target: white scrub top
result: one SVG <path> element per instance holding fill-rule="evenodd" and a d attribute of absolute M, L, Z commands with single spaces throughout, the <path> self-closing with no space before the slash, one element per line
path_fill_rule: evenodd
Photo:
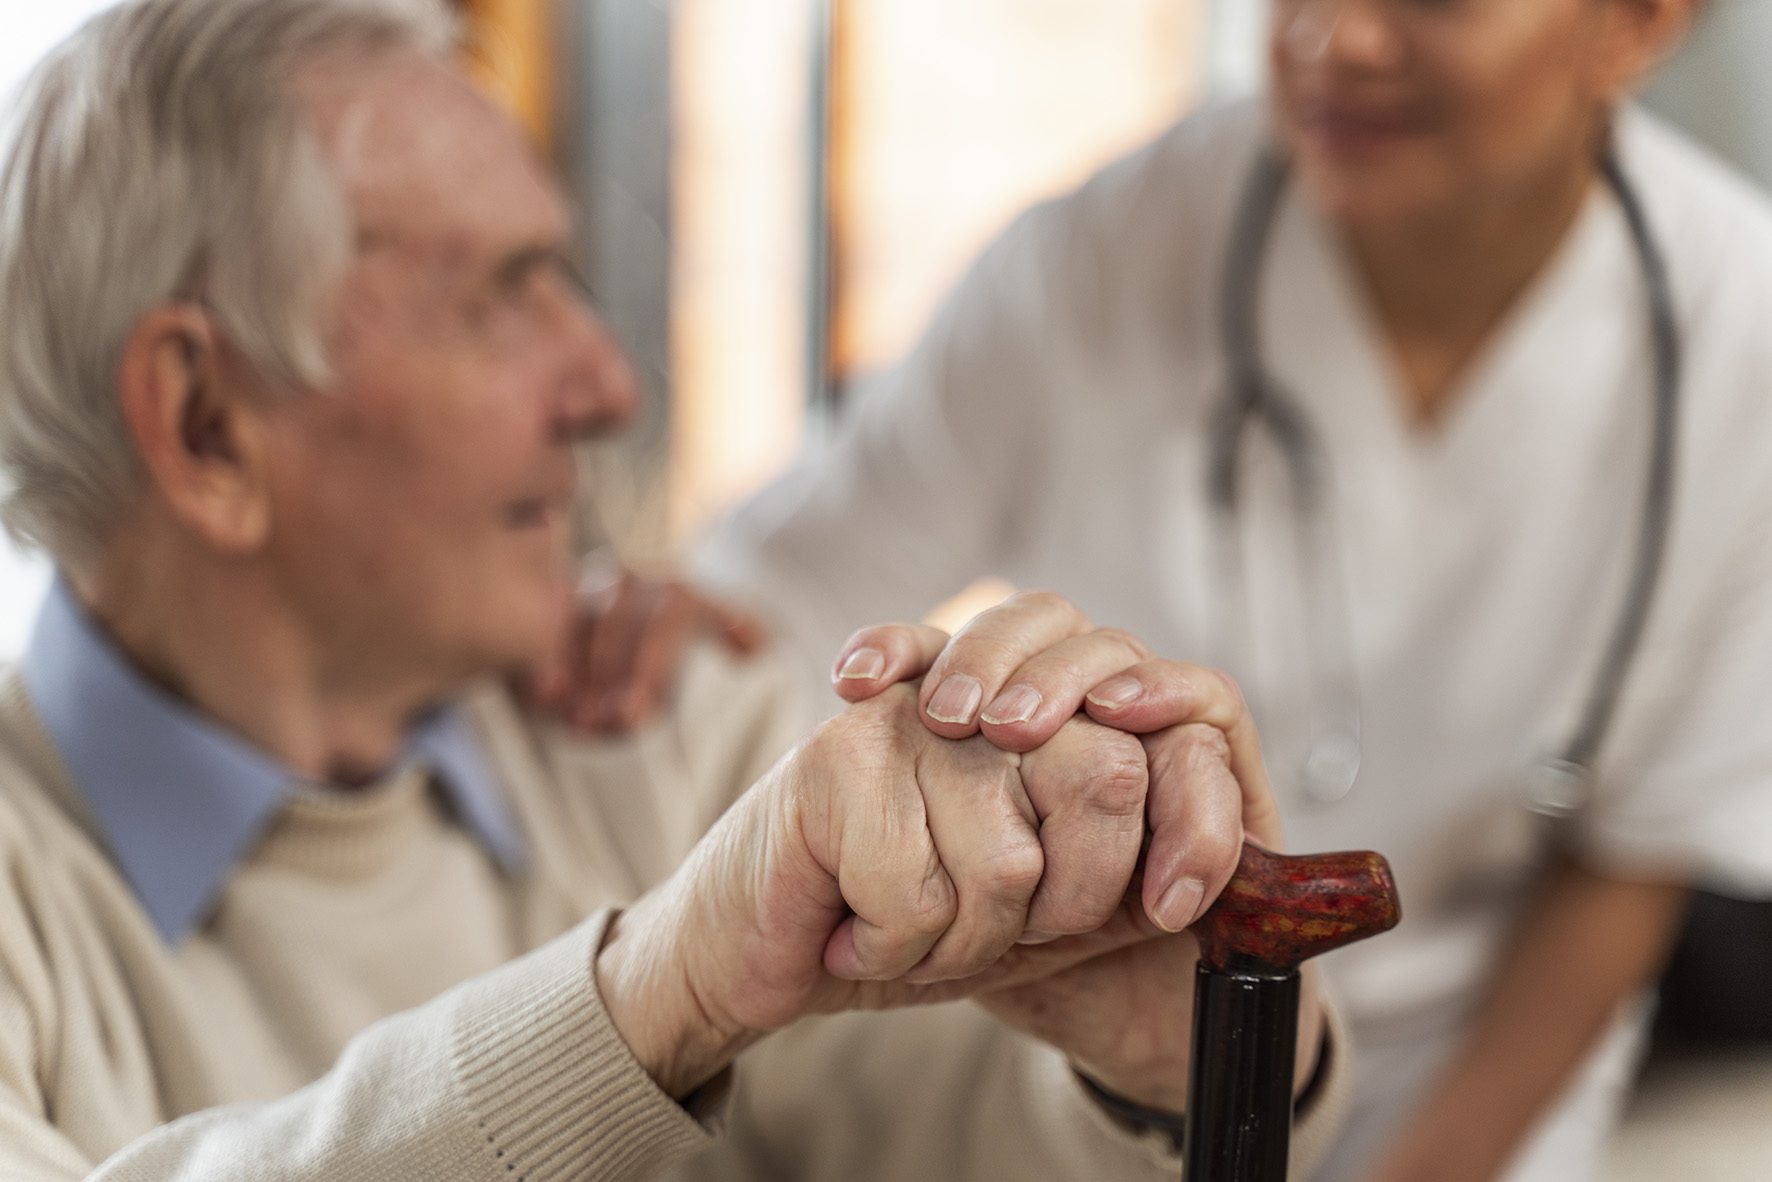
<path fill-rule="evenodd" d="M 1228 228 L 1264 131 L 1260 107 L 1245 104 L 1196 115 L 1067 197 L 1031 210 L 982 256 L 905 363 L 866 388 L 834 439 L 745 507 L 708 541 L 698 564 L 704 577 L 766 605 L 821 684 L 840 642 L 861 623 L 916 618 L 981 575 L 1063 592 L 1100 623 L 1131 629 L 1164 655 L 1225 665 L 1252 697 L 1295 849 L 1376 848 L 1395 868 L 1406 918 L 1398 931 L 1325 957 L 1326 975 L 1356 1034 L 1361 1103 L 1332 1177 L 1354 1177 L 1428 1085 L 1474 1004 L 1541 856 L 1541 832 L 1520 804 L 1522 774 L 1571 735 L 1622 600 L 1642 513 L 1652 368 L 1642 277 L 1616 199 L 1599 185 L 1558 253 L 1473 366 L 1443 423 L 1413 429 L 1371 315 L 1334 235 L 1290 192 L 1271 235 L 1259 315 L 1265 366 L 1313 419 L 1326 451 L 1363 724 L 1362 767 L 1352 794 L 1333 806 L 1305 799 L 1295 778 L 1310 712 L 1303 584 L 1283 462 L 1258 430 L 1247 440 L 1241 525 L 1251 642 L 1232 643 L 1215 589 L 1225 586 L 1206 495 L 1207 419 L 1225 394 L 1218 293 Z M 1574 826 L 1577 846 L 1595 867 L 1628 876 L 1681 874 L 1772 893 L 1772 209 L 1744 183 L 1652 117 L 1632 110 L 1620 121 L 1619 148 L 1668 258 L 1685 354 L 1673 521 L 1667 560 L 1644 639 L 1597 767 L 1596 798 Z M 1587 1176 L 1630 1061 L 1620 1034 L 1513 1175 L 1565 1182 Z"/>

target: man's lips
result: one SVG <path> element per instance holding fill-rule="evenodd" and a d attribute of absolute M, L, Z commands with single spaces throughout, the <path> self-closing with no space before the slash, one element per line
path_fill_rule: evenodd
<path fill-rule="evenodd" d="M 567 517 L 571 512 L 577 489 L 576 471 L 568 464 L 550 465 L 534 472 L 533 478 L 520 487 L 521 495 L 506 504 L 505 515 L 508 526 L 517 529 L 530 529 L 550 525 Z"/>

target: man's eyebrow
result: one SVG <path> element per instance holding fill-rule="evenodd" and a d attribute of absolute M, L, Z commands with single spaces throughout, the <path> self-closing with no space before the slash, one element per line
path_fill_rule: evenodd
<path fill-rule="evenodd" d="M 526 244 L 501 256 L 482 273 L 486 281 L 495 284 L 521 281 L 539 267 L 557 268 L 572 276 L 578 275 L 578 265 L 565 244 L 551 241 L 539 241 Z M 369 226 L 360 229 L 356 237 L 356 249 L 360 253 L 396 247 L 411 240 L 409 236 L 391 229 Z"/>

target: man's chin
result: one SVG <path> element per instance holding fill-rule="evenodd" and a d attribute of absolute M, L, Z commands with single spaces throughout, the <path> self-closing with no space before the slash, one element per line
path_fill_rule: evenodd
<path fill-rule="evenodd" d="M 434 634 L 429 647 L 432 669 L 441 667 L 448 679 L 459 686 L 491 678 L 517 679 L 526 684 L 546 663 L 558 660 L 566 651 L 574 619 L 574 600 L 571 587 L 560 580 L 544 588 L 532 583 L 520 594 L 482 595 L 471 618 L 452 621 L 460 630 L 449 636 Z"/>
<path fill-rule="evenodd" d="M 523 627 L 516 627 L 519 621 L 515 618 L 508 620 L 512 627 L 501 655 L 500 668 L 502 672 L 532 673 L 566 653 L 575 620 L 576 604 L 570 585 L 563 585 L 523 614 Z"/>

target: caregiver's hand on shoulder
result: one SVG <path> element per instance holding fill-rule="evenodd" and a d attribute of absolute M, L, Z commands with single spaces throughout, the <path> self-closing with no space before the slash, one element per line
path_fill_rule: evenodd
<path fill-rule="evenodd" d="M 630 570 L 613 567 L 581 588 L 564 645 L 551 659 L 516 688 L 531 705 L 588 734 L 616 734 L 640 728 L 665 711 L 686 650 L 697 641 L 712 639 L 734 654 L 747 655 L 762 647 L 767 633 L 758 616 L 676 577 L 643 575 Z"/>

